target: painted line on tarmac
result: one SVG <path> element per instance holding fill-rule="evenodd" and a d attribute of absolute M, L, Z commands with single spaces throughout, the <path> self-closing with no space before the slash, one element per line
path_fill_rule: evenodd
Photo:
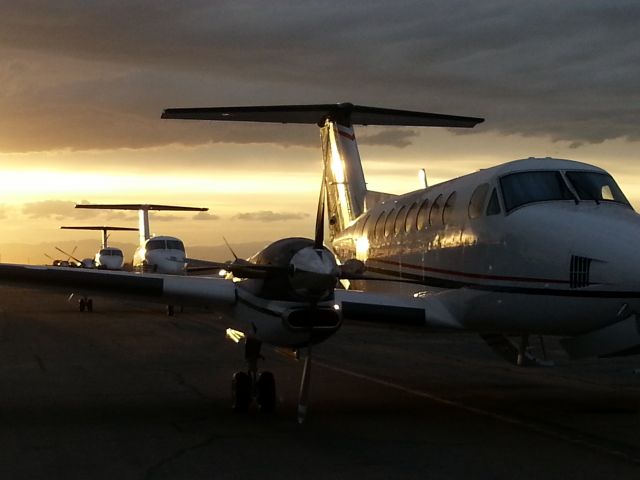
<path fill-rule="evenodd" d="M 587 439 L 571 436 L 539 424 L 494 412 L 442 397 L 424 391 L 411 388 L 364 374 L 318 361 L 314 361 L 315 365 L 349 376 L 370 382 L 405 393 L 430 400 L 437 403 L 462 410 L 467 412 L 516 426 L 575 445 L 591 449 L 640 465 L 640 458 L 624 451 L 593 442 Z"/>

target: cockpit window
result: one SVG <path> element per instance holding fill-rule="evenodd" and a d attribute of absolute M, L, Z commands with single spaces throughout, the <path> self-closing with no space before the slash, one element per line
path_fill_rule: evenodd
<path fill-rule="evenodd" d="M 148 242 L 146 246 L 146 250 L 151 250 L 164 249 L 165 247 L 165 241 L 163 240 L 152 240 Z"/>
<path fill-rule="evenodd" d="M 490 199 L 487 205 L 486 214 L 488 216 L 501 214 L 501 210 L 496 190 L 494 187 Z"/>
<path fill-rule="evenodd" d="M 182 242 L 178 240 L 168 240 L 166 241 L 167 245 L 167 249 L 178 250 L 183 251 L 185 250 L 184 246 Z"/>
<path fill-rule="evenodd" d="M 101 250 L 100 250 L 99 254 L 103 256 L 117 256 L 122 257 L 122 253 L 120 250 L 116 249 L 103 249 Z"/>
<path fill-rule="evenodd" d="M 580 200 L 609 201 L 616 202 L 628 205 L 630 204 L 619 187 L 611 176 L 607 174 L 595 172 L 567 171 L 565 175 L 575 190 L 578 195 Z"/>
<path fill-rule="evenodd" d="M 489 188 L 489 184 L 484 183 L 475 188 L 470 200 L 468 207 L 468 214 L 469 218 L 474 219 L 480 217 L 484 206 Z"/>
<path fill-rule="evenodd" d="M 560 172 L 556 171 L 533 171 L 529 172 L 521 172 L 509 174 L 500 178 L 504 202 L 506 210 L 509 211 L 517 207 L 530 203 L 543 201 L 562 200 L 575 200 L 570 190 L 564 181 Z"/>

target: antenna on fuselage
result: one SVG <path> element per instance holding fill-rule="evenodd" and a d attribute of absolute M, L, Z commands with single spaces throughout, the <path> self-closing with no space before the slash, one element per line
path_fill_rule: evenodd
<path fill-rule="evenodd" d="M 148 204 L 76 204 L 75 208 L 94 209 L 123 210 L 134 210 L 139 212 L 139 221 L 140 245 L 150 238 L 149 215 L 149 211 L 208 211 L 207 207 L 190 207 L 166 205 Z"/>
<path fill-rule="evenodd" d="M 103 226 L 61 226 L 60 229 L 77 230 L 93 230 L 102 231 L 102 239 L 101 248 L 105 248 L 107 247 L 109 235 L 108 234 L 109 231 L 138 231 L 138 228 L 132 227 L 125 227 Z"/>
<path fill-rule="evenodd" d="M 426 170 L 423 168 L 419 170 L 418 174 L 421 186 L 426 189 L 427 187 L 428 189 L 428 183 L 427 179 Z"/>

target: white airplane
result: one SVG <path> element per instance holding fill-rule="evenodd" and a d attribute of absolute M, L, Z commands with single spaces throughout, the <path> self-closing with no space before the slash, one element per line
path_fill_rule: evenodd
<path fill-rule="evenodd" d="M 100 250 L 95 255 L 92 263 L 95 268 L 111 270 L 121 270 L 124 266 L 124 256 L 122 250 L 118 248 L 108 246 L 109 231 L 138 231 L 138 228 L 128 227 L 100 226 L 61 226 L 60 229 L 75 230 L 96 230 L 102 232 L 102 238 Z"/>
<path fill-rule="evenodd" d="M 150 275 L 18 265 L 0 265 L 0 283 L 53 289 L 71 285 L 102 293 L 206 304 L 229 309 L 229 338 L 245 342 L 246 371 L 235 373 L 233 381 L 234 410 L 245 411 L 254 398 L 264 411 L 275 407 L 275 381 L 269 372 L 258 373 L 261 343 L 307 352 L 300 389 L 298 419 L 304 420 L 308 402 L 312 345 L 327 339 L 339 329 L 344 317 L 420 324 L 428 331 L 468 331 L 480 333 L 497 349 L 503 350 L 510 335 L 553 335 L 562 337 L 564 346 L 572 357 L 640 354 L 640 331 L 636 314 L 640 309 L 640 285 L 636 277 L 640 257 L 630 239 L 640 234 L 640 220 L 610 175 L 596 167 L 566 160 L 532 158 L 501 165 L 403 195 L 393 195 L 369 191 L 365 184 L 353 128 L 353 124 L 472 127 L 483 119 L 337 104 L 327 105 L 176 109 L 165 110 L 162 118 L 319 124 L 321 133 L 324 168 L 314 239 L 288 238 L 276 241 L 247 261 L 225 264 L 234 279 Z M 371 291 L 376 284 L 365 270 L 394 280 L 384 285 L 387 293 L 336 289 L 338 281 L 347 280 Z M 323 246 L 325 198 L 329 214 L 330 239 L 335 254 Z M 524 341 L 511 349 L 521 365 L 530 359 Z"/>
<path fill-rule="evenodd" d="M 148 204 L 77 204 L 75 208 L 94 209 L 125 210 L 136 210 L 139 214 L 139 228 L 134 230 L 139 230 L 139 245 L 134 253 L 133 266 L 137 271 L 170 274 L 185 274 L 187 267 L 187 262 L 184 244 L 179 238 L 168 236 L 152 236 L 150 232 L 149 219 L 149 211 L 207 211 L 209 208 L 175 206 Z"/>

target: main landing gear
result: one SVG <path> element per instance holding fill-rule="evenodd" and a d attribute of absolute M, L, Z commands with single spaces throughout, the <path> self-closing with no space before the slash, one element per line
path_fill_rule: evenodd
<path fill-rule="evenodd" d="M 86 297 L 82 297 L 78 302 L 80 312 L 84 312 L 85 310 L 88 312 L 92 312 L 93 310 L 93 302 L 91 298 Z"/>
<path fill-rule="evenodd" d="M 274 411 L 276 406 L 276 392 L 274 375 L 270 372 L 266 371 L 258 373 L 258 360 L 264 358 L 260 355 L 261 343 L 254 339 L 247 338 L 245 345 L 245 357 L 248 367 L 248 372 L 241 371 L 237 372 L 233 375 L 232 386 L 232 407 L 235 412 L 247 412 L 252 402 L 255 400 L 261 412 L 266 413 L 270 413 Z"/>

